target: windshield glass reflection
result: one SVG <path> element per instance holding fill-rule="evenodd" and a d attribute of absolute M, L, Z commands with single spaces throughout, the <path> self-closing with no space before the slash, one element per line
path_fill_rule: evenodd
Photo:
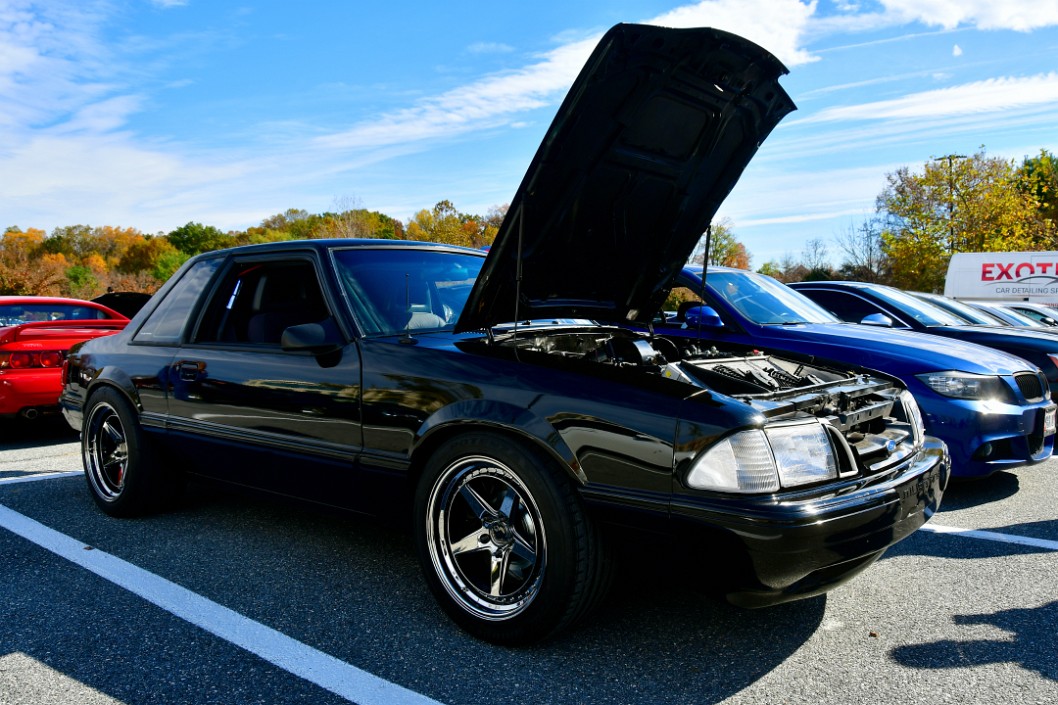
<path fill-rule="evenodd" d="M 746 272 L 710 271 L 706 274 L 706 281 L 711 291 L 752 322 L 762 325 L 774 325 L 808 323 L 840 323 L 840 320 L 808 298 L 770 277 Z"/>

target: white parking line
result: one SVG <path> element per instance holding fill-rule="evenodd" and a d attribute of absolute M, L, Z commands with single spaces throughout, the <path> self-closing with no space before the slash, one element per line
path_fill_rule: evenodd
<path fill-rule="evenodd" d="M 131 592 L 173 614 L 293 674 L 360 705 L 440 705 L 437 701 L 371 674 L 283 634 L 161 577 L 99 550 L 92 550 L 83 543 L 8 508 L 0 504 L 0 526 Z"/>
<path fill-rule="evenodd" d="M 919 531 L 943 534 L 954 534 L 969 538 L 1021 545 L 1053 551 L 1058 551 L 1058 541 L 1047 540 L 982 530 L 976 530 L 935 524 L 931 522 L 920 527 Z"/>
<path fill-rule="evenodd" d="M 74 471 L 47 473 L 37 473 L 28 475 L 0 478 L 0 485 L 24 483 L 47 479 L 51 479 L 71 477 L 83 475 L 82 470 Z"/>

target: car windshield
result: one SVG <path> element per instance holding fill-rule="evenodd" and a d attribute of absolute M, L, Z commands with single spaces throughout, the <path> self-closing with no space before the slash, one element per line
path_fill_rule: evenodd
<path fill-rule="evenodd" d="M 746 272 L 710 271 L 706 275 L 706 282 L 711 292 L 722 299 L 743 316 L 756 324 L 771 325 L 811 323 L 840 323 L 840 320 L 808 298 L 770 277 Z"/>
<path fill-rule="evenodd" d="M 978 304 L 984 313 L 994 316 L 999 319 L 1001 324 L 1021 327 L 1042 328 L 1046 327 L 1044 324 L 1021 313 L 1013 309 L 1006 307 L 1001 307 L 988 304 Z"/>
<path fill-rule="evenodd" d="M 932 304 L 899 290 L 888 287 L 878 287 L 870 290 L 873 294 L 904 314 L 912 318 L 925 326 L 955 326 L 966 325 L 966 321 L 952 313 Z"/>
<path fill-rule="evenodd" d="M 0 305 L 0 325 L 8 326 L 31 322 L 45 321 L 88 320 L 98 320 L 107 318 L 105 312 L 92 307 L 73 304 L 20 303 Z"/>
<path fill-rule="evenodd" d="M 445 250 L 394 248 L 362 248 L 335 249 L 334 260 L 356 318 L 366 334 L 389 334 L 452 329 L 464 307 L 484 259 L 480 256 Z"/>
<path fill-rule="evenodd" d="M 930 298 L 925 300 L 939 307 L 943 308 L 973 324 L 994 326 L 999 325 L 1005 325 L 1007 324 L 989 312 L 977 309 L 967 304 L 951 299 L 947 299 L 939 300 Z"/>

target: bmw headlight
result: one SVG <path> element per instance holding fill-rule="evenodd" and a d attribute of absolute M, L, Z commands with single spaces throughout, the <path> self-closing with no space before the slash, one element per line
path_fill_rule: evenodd
<path fill-rule="evenodd" d="M 944 396 L 963 399 L 990 399 L 1007 397 L 1007 390 L 1001 379 L 995 376 L 979 375 L 955 371 L 942 371 L 917 375 L 915 376 L 934 391 Z"/>
<path fill-rule="evenodd" d="M 784 425 L 738 432 L 718 442 L 694 461 L 687 476 L 687 483 L 691 488 L 714 491 L 746 493 L 767 493 L 836 478 L 838 471 L 836 456 L 827 431 L 821 424 L 814 420 L 807 423 Z"/>

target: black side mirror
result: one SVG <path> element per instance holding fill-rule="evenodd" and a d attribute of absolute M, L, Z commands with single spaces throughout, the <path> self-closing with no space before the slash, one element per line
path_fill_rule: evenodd
<path fill-rule="evenodd" d="M 281 348 L 286 351 L 303 351 L 318 355 L 324 355 L 341 350 L 344 346 L 345 342 L 333 318 L 329 318 L 321 322 L 301 324 L 289 327 L 283 331 L 281 339 Z"/>

